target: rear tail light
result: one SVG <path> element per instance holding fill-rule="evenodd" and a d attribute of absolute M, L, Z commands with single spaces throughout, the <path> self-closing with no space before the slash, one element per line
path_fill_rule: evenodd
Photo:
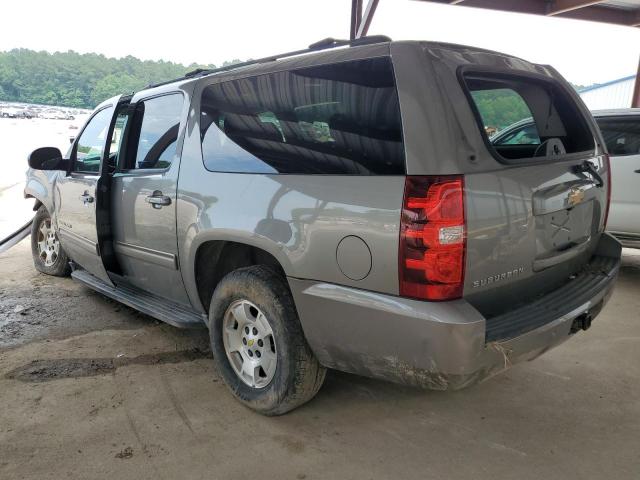
<path fill-rule="evenodd" d="M 463 176 L 407 176 L 405 183 L 404 203 L 402 212 L 399 253 L 399 265 L 400 295 L 427 300 L 448 300 L 462 297 L 463 290 L 466 243 L 466 233 L 464 207 L 464 185 Z"/>
<path fill-rule="evenodd" d="M 612 180 L 611 177 L 611 166 L 610 164 L 611 158 L 609 155 L 605 155 L 604 158 L 606 163 L 607 173 L 607 195 L 605 211 L 603 231 L 606 230 L 608 220 L 611 197 Z"/>

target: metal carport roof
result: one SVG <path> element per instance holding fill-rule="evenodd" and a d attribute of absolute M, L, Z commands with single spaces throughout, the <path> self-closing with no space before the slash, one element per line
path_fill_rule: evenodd
<path fill-rule="evenodd" d="M 640 27 L 640 0 L 496 0 L 416 0 L 427 2 L 505 11 L 551 17 L 556 17 L 615 24 L 635 28 Z M 380 0 L 369 0 L 363 12 L 363 0 L 352 0 L 351 25 L 351 39 L 366 35 L 377 6 Z M 639 62 L 632 102 L 632 107 L 640 107 L 640 59 Z"/>

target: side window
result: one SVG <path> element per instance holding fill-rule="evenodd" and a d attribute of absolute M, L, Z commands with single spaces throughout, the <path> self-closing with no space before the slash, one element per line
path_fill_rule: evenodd
<path fill-rule="evenodd" d="M 562 155 L 593 150 L 595 146 L 593 135 L 585 119 L 568 93 L 564 91 L 560 85 L 550 80 L 543 80 L 506 73 L 469 73 L 463 74 L 464 87 L 466 87 L 481 130 L 486 137 L 493 153 L 501 161 L 528 159 L 536 157 L 556 158 Z M 512 129 L 512 133 L 499 134 Z M 523 124 L 519 129 L 517 124 Z"/>
<path fill-rule="evenodd" d="M 113 108 L 109 107 L 100 111 L 92 117 L 80 136 L 76 144 L 73 171 L 77 172 L 92 173 L 98 173 L 100 170 L 100 165 L 106 144 L 106 139 L 113 112 Z"/>
<path fill-rule="evenodd" d="M 405 170 L 399 103 L 391 62 L 387 56 L 281 72 L 210 85 L 202 92 L 200 124 L 203 160 L 206 168 L 211 171 L 251 173 L 326 174 L 361 175 L 389 175 L 404 174 Z"/>
<path fill-rule="evenodd" d="M 126 169 L 163 169 L 170 166 L 176 154 L 179 126 L 182 113 L 184 98 L 182 94 L 170 94 L 142 101 L 137 104 L 133 116 L 133 133 L 135 137 L 131 143 L 131 155 L 128 155 Z"/>
<path fill-rule="evenodd" d="M 595 118 L 598 124 L 602 133 L 609 152 L 612 156 L 617 156 L 640 155 L 640 118 L 619 119 L 609 118 Z"/>

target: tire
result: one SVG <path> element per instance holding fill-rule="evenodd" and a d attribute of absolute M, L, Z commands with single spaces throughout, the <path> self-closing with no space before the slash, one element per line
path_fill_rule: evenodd
<path fill-rule="evenodd" d="M 68 256 L 60 244 L 57 234 L 51 220 L 49 213 L 43 205 L 37 211 L 32 222 L 31 235 L 31 247 L 33 260 L 35 268 L 41 272 L 49 275 L 62 277 L 67 276 L 71 273 L 71 269 Z"/>
<path fill-rule="evenodd" d="M 209 313 L 209 324 L 211 345 L 217 370 L 232 393 L 239 401 L 255 411 L 268 416 L 281 415 L 309 401 L 317 394 L 325 378 L 326 370 L 317 360 L 304 337 L 292 297 L 285 279 L 272 268 L 260 265 L 238 269 L 225 276 L 216 287 L 212 297 Z M 241 360 L 241 366 L 254 365 L 251 360 L 258 362 L 274 357 L 276 361 L 274 369 L 269 363 L 266 371 L 260 367 L 253 367 L 253 372 L 259 371 L 253 386 L 236 371 Z M 240 346 L 243 352 L 228 353 L 224 342 L 231 343 L 230 337 L 238 335 L 238 328 L 243 339 Z M 262 329 L 246 344 L 245 340 L 257 330 L 244 330 L 242 316 L 232 312 L 245 312 L 249 321 L 248 325 L 254 325 Z M 272 332 L 271 337 L 265 334 L 265 318 Z M 247 356 L 252 347 L 256 349 L 251 359 Z M 257 358 L 262 350 L 262 359 Z M 269 383 L 261 385 L 261 381 Z"/>

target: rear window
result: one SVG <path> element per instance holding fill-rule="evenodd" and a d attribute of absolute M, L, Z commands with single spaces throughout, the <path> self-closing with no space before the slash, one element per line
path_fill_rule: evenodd
<path fill-rule="evenodd" d="M 388 56 L 268 74 L 211 85 L 205 88 L 202 95 L 200 124 L 203 160 L 206 168 L 212 171 L 247 173 L 328 174 L 361 175 L 397 175 L 405 172 L 399 103 L 391 63 Z"/>
<path fill-rule="evenodd" d="M 560 86 L 553 82 L 506 74 L 464 73 L 463 78 L 481 131 L 495 157 L 506 162 L 539 158 L 550 158 L 594 149 L 594 139 L 584 118 L 571 98 Z"/>
<path fill-rule="evenodd" d="M 596 118 L 609 152 L 613 156 L 617 156 L 640 155 L 640 117 L 626 119 L 620 118 L 608 118 Z"/>

